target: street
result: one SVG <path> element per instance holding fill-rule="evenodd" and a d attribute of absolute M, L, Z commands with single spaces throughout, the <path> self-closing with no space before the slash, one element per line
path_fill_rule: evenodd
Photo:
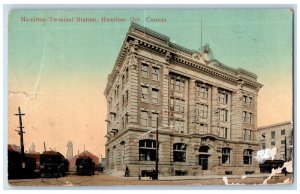
<path fill-rule="evenodd" d="M 192 178 L 188 177 L 162 177 L 157 180 L 151 180 L 147 177 L 142 177 L 141 181 L 136 177 L 119 177 L 97 173 L 92 176 L 79 176 L 72 174 L 59 178 L 47 178 L 25 179 L 19 179 L 9 180 L 8 183 L 12 186 L 76 186 L 110 186 L 125 185 L 129 186 L 138 185 L 162 185 L 166 186 L 171 185 L 220 185 L 225 185 L 226 180 L 225 182 L 223 176 L 215 177 L 206 177 L 208 178 L 200 177 L 196 177 Z M 228 185 L 233 184 L 262 184 L 266 177 L 268 177 L 268 173 L 263 175 L 251 176 L 226 176 L 228 179 Z M 291 182 L 293 174 L 289 174 L 285 177 L 284 174 L 278 174 L 269 180 L 268 179 L 268 184 L 274 184 L 286 182 L 292 183 Z"/>

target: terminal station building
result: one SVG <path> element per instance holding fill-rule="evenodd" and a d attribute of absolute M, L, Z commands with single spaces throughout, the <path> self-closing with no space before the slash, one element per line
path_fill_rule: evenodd
<path fill-rule="evenodd" d="M 105 147 L 107 161 L 105 169 L 107 173 L 124 173 L 126 164 L 129 169 L 129 176 L 145 175 L 155 167 L 156 153 L 156 129 L 158 128 L 158 142 L 159 176 L 217 174 L 250 174 L 259 172 L 259 166 L 254 157 L 256 153 L 260 148 L 257 132 L 257 104 L 258 92 L 262 85 L 257 82 L 257 76 L 249 71 L 239 68 L 235 69 L 225 65 L 214 59 L 212 52 L 208 45 L 203 46 L 197 51 L 188 49 L 171 42 L 169 37 L 134 23 L 132 23 L 126 36 L 112 72 L 108 77 L 106 88 L 104 93 L 107 100 L 107 141 Z"/>

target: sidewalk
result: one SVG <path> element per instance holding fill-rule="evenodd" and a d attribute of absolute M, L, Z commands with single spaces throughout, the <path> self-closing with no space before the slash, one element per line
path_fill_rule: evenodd
<path fill-rule="evenodd" d="M 208 175 L 190 176 L 160 176 L 159 175 L 158 180 L 166 181 L 179 180 L 197 180 L 214 179 L 223 179 L 223 177 L 227 177 L 228 179 L 239 178 L 243 179 L 246 178 L 266 178 L 270 175 L 268 174 L 251 174 L 247 175 Z M 140 178 L 136 177 L 121 177 L 128 180 L 137 180 Z M 152 180 L 148 177 L 141 177 L 141 180 Z M 275 176 L 284 176 L 284 174 L 278 174 Z"/>

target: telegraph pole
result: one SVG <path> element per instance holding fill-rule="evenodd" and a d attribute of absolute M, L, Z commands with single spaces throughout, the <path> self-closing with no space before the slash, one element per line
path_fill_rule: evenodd
<path fill-rule="evenodd" d="M 24 127 L 22 125 L 22 116 L 26 115 L 23 112 L 22 114 L 19 106 L 18 109 L 18 114 L 14 114 L 19 117 L 19 127 L 17 127 L 21 130 L 14 130 L 17 131 L 20 136 L 20 141 L 21 153 L 21 157 L 23 160 L 24 156 L 24 146 L 23 135 L 25 132 L 23 130 Z"/>
<path fill-rule="evenodd" d="M 157 124 L 156 128 L 157 126 L 156 133 L 156 156 L 155 171 L 155 175 L 151 178 L 154 180 L 158 180 L 158 117 L 157 115 L 157 121 L 156 119 L 157 123 Z"/>

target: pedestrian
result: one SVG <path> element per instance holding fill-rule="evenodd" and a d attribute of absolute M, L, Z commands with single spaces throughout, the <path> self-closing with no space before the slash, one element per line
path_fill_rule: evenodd
<path fill-rule="evenodd" d="M 125 173 L 125 177 L 129 177 L 129 169 L 127 165 L 126 164 Z"/>
<path fill-rule="evenodd" d="M 153 168 L 151 174 L 152 181 L 154 178 L 155 174 L 155 170 Z"/>

